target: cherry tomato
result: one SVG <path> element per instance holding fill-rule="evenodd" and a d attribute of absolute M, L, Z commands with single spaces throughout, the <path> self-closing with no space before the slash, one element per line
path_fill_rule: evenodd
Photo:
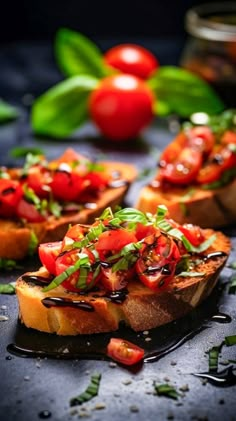
<path fill-rule="evenodd" d="M 82 177 L 75 172 L 69 171 L 57 170 L 54 174 L 50 185 L 54 198 L 58 200 L 76 202 L 80 194 L 84 187 L 84 181 Z"/>
<path fill-rule="evenodd" d="M 95 90 L 91 93 L 88 105 L 90 116 L 103 135 L 112 140 L 118 141 L 122 141 L 136 137 L 152 120 L 154 116 L 153 110 L 154 96 L 150 88 L 140 79 L 132 75 L 118 74 L 102 79 Z"/>
<path fill-rule="evenodd" d="M 26 219 L 27 222 L 41 222 L 45 221 L 46 218 L 38 211 L 33 203 L 30 203 L 23 198 L 22 198 L 18 204 L 16 209 L 16 213 L 18 217 L 25 219 Z"/>
<path fill-rule="evenodd" d="M 11 217 L 15 215 L 16 211 L 16 207 L 21 199 L 23 195 L 23 193 L 21 185 L 16 181 L 2 178 L 1 180 L 0 178 L 0 215 L 6 217 Z"/>
<path fill-rule="evenodd" d="M 185 147 L 176 158 L 175 162 L 168 163 L 164 166 L 160 168 L 160 176 L 161 180 L 164 180 L 174 184 L 185 185 L 190 183 L 194 181 L 201 167 L 202 161 L 202 154 L 197 150 L 193 149 L 189 147 Z"/>
<path fill-rule="evenodd" d="M 134 75 L 143 79 L 149 78 L 155 70 L 159 67 L 159 63 L 154 54 L 153 55 L 150 51 L 143 47 L 135 44 L 120 44 L 109 49 L 104 55 L 105 63 L 114 68 L 124 73 L 128 73 Z"/>
<path fill-rule="evenodd" d="M 133 365 L 137 363 L 143 359 L 144 357 L 144 350 L 138 346 L 126 340 L 124 340 L 120 338 L 111 338 L 108 344 L 107 349 L 107 355 L 114 360 L 122 364 L 129 365 Z"/>
<path fill-rule="evenodd" d="M 160 291 L 164 290 L 172 279 L 174 275 L 176 266 L 180 258 L 180 254 L 177 246 L 173 240 L 163 235 L 158 236 L 153 243 L 153 244 L 145 246 L 141 254 L 141 257 L 137 260 L 136 265 L 136 270 L 139 277 L 141 281 L 148 287 L 156 291 Z"/>
<path fill-rule="evenodd" d="M 68 267 L 73 266 L 78 259 L 78 250 L 75 249 L 68 251 L 63 254 L 59 255 L 56 260 L 56 276 L 68 269 Z M 64 288 L 70 291 L 74 292 L 78 292 L 84 289 L 84 288 L 81 289 L 77 284 L 81 271 L 79 268 L 78 270 L 69 276 L 62 284 Z M 85 283 L 87 288 L 89 287 L 93 279 L 93 273 L 94 271 L 91 265 L 91 268 L 87 270 L 85 276 L 86 276 Z M 95 261 L 95 258 L 93 254 L 90 250 L 86 248 L 87 249 L 82 249 L 82 253 L 88 254 L 89 261 L 92 265 Z M 96 281 L 97 283 L 98 279 L 97 277 Z"/>
<path fill-rule="evenodd" d="M 107 256 L 118 252 L 125 246 L 130 243 L 137 242 L 137 238 L 133 232 L 121 229 L 114 229 L 116 230 L 111 230 L 105 231 L 100 235 L 95 247 L 99 254 L 100 259 L 105 261 Z"/>
<path fill-rule="evenodd" d="M 205 154 L 205 155 L 209 155 L 213 148 L 215 143 L 215 138 L 210 128 L 206 126 L 198 126 L 188 129 L 186 133 L 188 138 L 188 142 L 189 146 L 199 150 L 201 152 Z"/>
<path fill-rule="evenodd" d="M 40 260 L 43 266 L 45 266 L 49 273 L 56 275 L 56 259 L 59 254 L 60 254 L 62 247 L 62 241 L 56 241 L 58 242 L 41 243 L 39 246 L 38 251 Z"/>

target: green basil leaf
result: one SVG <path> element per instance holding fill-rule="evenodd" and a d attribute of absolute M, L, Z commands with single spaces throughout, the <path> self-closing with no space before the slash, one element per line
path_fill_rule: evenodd
<path fill-rule="evenodd" d="M 64 74 L 68 77 L 83 74 L 92 75 L 98 78 L 105 77 L 110 72 L 104 63 L 102 54 L 96 45 L 86 37 L 80 33 L 66 28 L 60 28 L 56 35 L 55 44 L 55 54 L 58 65 Z"/>
<path fill-rule="evenodd" d="M 87 107 L 87 102 L 89 94 L 96 86 L 99 80 L 89 75 L 81 75 L 79 76 L 75 76 L 59 83 L 51 88 L 45 93 L 36 99 L 32 107 L 31 122 L 34 132 L 38 134 L 61 138 L 68 136 L 87 120 L 89 119 Z"/>
<path fill-rule="evenodd" d="M 157 99 L 157 103 L 154 108 L 154 112 L 158 115 L 167 115 L 171 113 L 176 113 L 182 117 L 188 117 L 192 114 L 199 111 L 212 114 L 221 112 L 225 107 L 221 100 L 209 84 L 199 77 L 184 69 L 173 66 L 161 66 L 158 70 L 148 81 L 148 84 L 155 94 Z M 158 107 L 158 99 L 160 102 L 160 107 Z"/>
<path fill-rule="evenodd" d="M 145 224 L 143 225 L 147 224 L 147 219 L 146 215 L 142 212 L 136 209 L 132 208 L 126 208 L 118 211 L 114 214 L 115 217 L 120 219 L 120 221 L 131 222 L 135 222 L 135 223 L 139 222 Z"/>
<path fill-rule="evenodd" d="M 0 124 L 5 123 L 9 121 L 13 120 L 17 118 L 19 114 L 17 109 L 11 105 L 1 99 L 0 100 Z"/>

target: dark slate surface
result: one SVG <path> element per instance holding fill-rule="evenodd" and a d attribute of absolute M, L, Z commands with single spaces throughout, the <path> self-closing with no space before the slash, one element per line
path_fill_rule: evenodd
<path fill-rule="evenodd" d="M 212 346 L 221 344 L 225 336 L 236 334 L 236 296 L 228 293 L 230 280 L 235 271 L 229 267 L 231 262 L 236 261 L 236 227 L 230 227 L 224 232 L 232 238 L 232 251 L 227 265 L 220 276 L 219 284 L 209 299 L 196 311 L 182 320 L 165 327 L 137 335 L 124 329 L 114 335 L 123 335 L 144 347 L 146 351 L 160 350 L 189 334 L 183 344 L 154 363 L 146 363 L 134 370 L 112 364 L 107 359 L 91 358 L 90 349 L 95 353 L 104 349 L 110 335 L 101 335 L 90 338 L 85 337 L 56 339 L 52 336 L 22 329 L 18 324 L 18 309 L 15 295 L 0 295 L 0 314 L 8 319 L 0 322 L 0 386 L 1 390 L 0 409 L 0 419 L 5 421 L 33 421 L 41 418 L 55 420 L 73 420 L 83 417 L 88 417 L 92 420 L 107 420 L 122 421 L 125 417 L 131 420 L 164 420 L 168 419 L 183 420 L 236 420 L 236 386 L 224 387 L 216 387 L 209 382 L 205 384 L 192 374 L 208 370 L 208 357 L 206 353 Z M 142 138 L 129 145 L 117 145 L 107 144 L 98 137 L 95 128 L 88 124 L 70 139 L 58 142 L 47 139 L 36 139 L 31 132 L 28 115 L 30 94 L 36 96 L 62 78 L 56 68 L 51 50 L 46 44 L 4 46 L 0 52 L 0 96 L 18 106 L 21 114 L 20 119 L 0 128 L 0 164 L 15 165 L 9 153 L 12 147 L 22 145 L 42 147 L 49 159 L 57 156 L 69 145 L 80 151 L 93 157 L 104 152 L 108 159 L 121 160 L 134 163 L 140 170 L 148 168 L 155 169 L 156 161 L 159 152 L 173 136 L 169 129 L 168 121 L 157 121 L 144 133 Z M 8 352 L 7 346 L 19 340 L 38 347 L 39 342 L 49 349 L 56 349 L 61 351 L 83 349 L 88 351 L 87 357 L 70 359 L 46 358 L 22 358 Z M 85 390 L 90 380 L 90 376 L 96 372 L 102 373 L 102 377 L 98 396 L 86 404 L 72 410 L 69 405 L 70 399 Z M 178 401 L 154 395 L 153 381 L 159 383 L 169 382 L 182 391 Z M 37 268 L 38 260 L 24 262 L 23 268 L 16 271 L 0 273 L 0 283 L 12 281 L 23 271 Z M 225 369 L 224 361 L 236 359 L 236 347 L 222 347 L 219 369 Z M 140 187 L 148 181 L 148 177 L 132 185 L 124 204 L 133 205 Z M 177 56 L 175 43 L 155 45 L 163 58 L 163 62 L 169 62 L 165 46 Z M 228 314 L 232 319 L 231 323 L 221 324 L 210 319 L 219 311 Z"/>

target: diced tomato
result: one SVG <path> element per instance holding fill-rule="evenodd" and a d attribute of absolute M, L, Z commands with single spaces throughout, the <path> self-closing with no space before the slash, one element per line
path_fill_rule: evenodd
<path fill-rule="evenodd" d="M 49 194 L 50 190 L 50 189 L 49 185 L 51 180 L 50 176 L 50 172 L 46 170 L 39 166 L 32 166 L 27 174 L 27 178 L 23 180 L 27 185 L 28 187 L 32 188 L 32 189 L 38 197 L 43 198 L 47 198 Z"/>
<path fill-rule="evenodd" d="M 56 275 L 56 259 L 59 254 L 60 254 L 62 247 L 62 241 L 56 241 L 58 242 L 41 243 L 39 246 L 38 251 L 40 260 L 43 266 L 45 266 L 49 273 Z"/>
<path fill-rule="evenodd" d="M 82 177 L 77 173 L 68 171 L 59 170 L 54 173 L 50 185 L 54 198 L 58 200 L 67 201 L 72 201 L 76 202 L 81 192 L 84 188 L 84 181 Z"/>
<path fill-rule="evenodd" d="M 22 198 L 18 204 L 16 209 L 16 213 L 18 217 L 25 219 L 29 222 L 41 222 L 45 221 L 46 218 L 38 211 L 33 203 L 30 203 L 23 198 Z"/>
<path fill-rule="evenodd" d="M 127 365 L 133 365 L 137 363 L 143 359 L 144 357 L 144 350 L 140 347 L 126 340 L 124 340 L 120 338 L 111 338 L 108 344 L 107 349 L 107 355 L 114 360 L 122 364 Z"/>
<path fill-rule="evenodd" d="M 1 180 L 0 178 L 0 215 L 6 217 L 11 217 L 15 215 L 16 213 L 16 208 L 23 195 L 23 191 L 21 186 L 18 181 L 7 179 L 2 178 Z"/>
<path fill-rule="evenodd" d="M 123 270 L 115 271 L 113 272 L 111 267 L 106 268 L 102 267 L 101 270 L 101 282 L 103 286 L 106 290 L 113 291 L 121 290 L 122 289 L 126 287 L 128 283 L 127 271 Z"/>
<path fill-rule="evenodd" d="M 226 131 L 223 135 L 221 139 L 221 143 L 224 144 L 236 144 L 236 132 L 234 132 L 229 130 L 227 131 Z"/>
<path fill-rule="evenodd" d="M 189 146 L 198 150 L 206 155 L 209 155 L 213 148 L 215 143 L 215 138 L 210 128 L 206 126 L 198 126 L 190 128 L 186 132 L 186 133 L 188 137 L 188 144 Z"/>
<path fill-rule="evenodd" d="M 198 226 L 191 224 L 185 224 L 179 227 L 180 230 L 185 236 L 188 240 L 193 246 L 198 247 L 205 239 L 205 237 L 201 228 Z"/>
<path fill-rule="evenodd" d="M 202 163 L 202 154 L 197 150 L 195 150 L 189 147 L 185 147 L 177 157 L 176 155 L 176 159 L 173 163 L 169 163 L 164 167 L 160 167 L 160 177 L 164 182 L 164 180 L 174 184 L 185 185 L 190 183 L 195 180 Z"/>
<path fill-rule="evenodd" d="M 175 271 L 176 266 L 180 258 L 180 253 L 177 246 L 173 240 L 169 237 L 163 236 L 165 235 L 161 235 L 150 245 L 146 245 L 142 251 L 140 257 L 136 263 L 136 270 L 140 280 L 148 287 L 156 291 L 161 291 L 165 289 L 173 278 Z"/>
<path fill-rule="evenodd" d="M 152 225 L 146 225 L 139 223 L 137 223 L 135 233 L 135 235 L 138 241 L 139 241 L 149 236 L 156 235 L 158 231 L 158 229 Z"/>
<path fill-rule="evenodd" d="M 81 270 L 79 269 L 68 277 L 62 284 L 64 288 L 70 291 L 74 292 L 78 292 L 89 287 L 93 279 L 93 274 L 94 270 L 92 266 L 87 270 L 85 270 L 85 276 L 83 289 L 79 287 L 81 286 L 77 286 L 78 281 L 81 274 Z M 58 256 L 56 260 L 56 276 L 68 269 L 68 267 L 73 266 L 78 259 L 78 250 L 74 249 L 66 252 Z M 95 258 L 92 252 L 87 248 L 83 249 L 82 248 L 82 252 L 88 255 L 90 264 L 93 264 L 95 262 Z M 98 282 L 99 276 L 97 278 L 94 283 Z"/>
<path fill-rule="evenodd" d="M 202 184 L 206 184 L 211 183 L 220 179 L 222 174 L 227 170 L 236 166 L 236 153 L 232 152 L 227 146 L 220 146 L 215 149 L 203 166 L 200 170 L 198 174 L 196 179 L 198 183 Z"/>
<path fill-rule="evenodd" d="M 123 229 L 113 229 L 115 230 L 111 230 L 105 231 L 100 235 L 95 247 L 99 254 L 99 256 L 101 260 L 106 260 L 106 256 L 118 252 L 123 249 L 123 247 L 130 243 L 137 242 L 137 239 L 135 235 L 132 231 L 128 231 Z"/>
<path fill-rule="evenodd" d="M 91 172 L 84 176 L 85 185 L 86 187 L 86 191 L 92 191 L 94 192 L 104 190 L 104 189 L 107 185 L 108 181 L 107 177 L 104 176 L 102 172 L 101 173 L 95 172 Z"/>

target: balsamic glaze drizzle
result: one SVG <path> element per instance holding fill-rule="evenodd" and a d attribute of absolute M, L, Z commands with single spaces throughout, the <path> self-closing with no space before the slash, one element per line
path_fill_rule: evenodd
<path fill-rule="evenodd" d="M 90 312 L 94 311 L 94 309 L 93 305 L 88 302 L 84 300 L 74 300 L 65 298 L 57 297 L 47 297 L 41 300 L 41 301 L 44 306 L 48 308 L 53 307 L 68 307 L 77 308 L 86 311 Z"/>

